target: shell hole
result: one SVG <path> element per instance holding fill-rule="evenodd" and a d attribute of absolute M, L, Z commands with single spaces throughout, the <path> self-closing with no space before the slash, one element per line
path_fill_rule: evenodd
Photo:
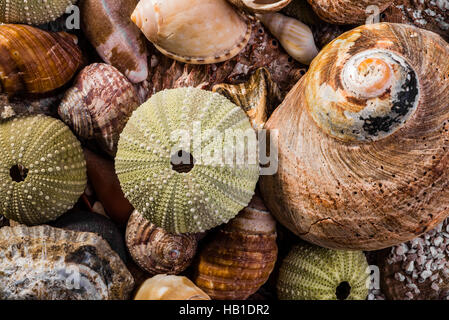
<path fill-rule="evenodd" d="M 336 289 L 336 296 L 338 300 L 346 300 L 350 294 L 351 290 L 351 287 L 347 281 L 344 281 L 339 284 Z"/>
<path fill-rule="evenodd" d="M 172 170 L 173 170 L 179 173 L 187 173 L 191 171 L 194 167 L 196 161 L 192 155 L 190 153 L 183 150 L 179 150 L 179 151 L 175 153 L 171 156 L 171 160 Z"/>
<path fill-rule="evenodd" d="M 26 178 L 29 170 L 25 167 L 19 164 L 15 165 L 10 168 L 10 176 L 12 179 L 14 181 L 19 183 L 25 181 Z"/>

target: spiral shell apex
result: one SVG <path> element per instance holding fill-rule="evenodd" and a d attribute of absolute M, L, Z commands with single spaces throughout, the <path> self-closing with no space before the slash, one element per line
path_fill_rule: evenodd
<path fill-rule="evenodd" d="M 287 300 L 365 300 L 368 295 L 369 273 L 368 264 L 363 252 L 355 251 L 339 251 L 327 249 L 305 243 L 303 243 L 292 248 L 292 249 L 281 265 L 277 287 L 279 299 Z"/>
<path fill-rule="evenodd" d="M 127 124 L 120 137 L 115 163 L 116 171 L 125 195 L 134 207 L 155 225 L 173 233 L 194 233 L 204 231 L 228 221 L 248 204 L 254 192 L 259 173 L 257 154 L 257 138 L 244 111 L 219 94 L 192 88 L 180 88 L 160 92 L 154 95 L 134 112 Z M 248 153 L 244 155 L 236 149 L 247 141 Z"/>
<path fill-rule="evenodd" d="M 87 182 L 85 160 L 79 141 L 75 138 L 69 128 L 60 121 L 46 116 L 38 115 L 11 119 L 0 124 L 0 179 L 2 183 L 0 187 L 0 210 L 8 218 L 24 224 L 39 224 L 54 220 L 71 208 L 84 191 Z"/>

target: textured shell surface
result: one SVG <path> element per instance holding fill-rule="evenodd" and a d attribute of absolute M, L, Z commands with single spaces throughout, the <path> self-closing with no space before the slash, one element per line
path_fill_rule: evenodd
<path fill-rule="evenodd" d="M 166 275 L 158 275 L 146 280 L 139 289 L 135 297 L 135 300 L 211 300 L 209 296 L 200 289 L 190 280 L 184 276 Z"/>
<path fill-rule="evenodd" d="M 134 112 L 127 124 L 120 137 L 115 164 L 116 171 L 125 195 L 134 207 L 155 225 L 173 233 L 193 233 L 205 231 L 228 221 L 249 203 L 254 192 L 259 174 L 256 134 L 243 110 L 219 94 L 193 88 L 178 88 L 160 92 L 154 95 Z M 238 152 L 238 146 L 247 146 L 248 152 Z"/>
<path fill-rule="evenodd" d="M 73 86 L 66 93 L 58 109 L 58 113 L 63 121 L 72 128 L 76 135 L 83 140 L 94 140 L 104 151 L 113 156 L 115 155 L 120 134 L 132 113 L 140 104 L 137 91 L 131 82 L 113 66 L 101 63 L 96 63 L 90 65 L 83 69 L 77 77 Z"/>
<path fill-rule="evenodd" d="M 174 0 L 170 1 L 152 0 L 141 0 L 132 15 L 132 19 L 150 41 L 164 54 L 173 59 L 192 64 L 203 64 L 216 63 L 228 60 L 237 55 L 247 44 L 251 35 L 251 28 L 249 19 L 239 13 L 225 0 Z"/>
<path fill-rule="evenodd" d="M 144 81 L 148 75 L 147 50 L 145 37 L 131 20 L 130 17 L 137 4 L 138 0 L 105 0 L 101 1 L 93 0 L 83 0 L 80 3 L 82 29 L 86 36 L 104 61 L 114 66 L 134 83 L 138 83 Z"/>
<path fill-rule="evenodd" d="M 68 231 L 48 226 L 29 227 L 23 226 L 7 227 L 0 229 L 0 268 L 0 298 L 7 300 L 113 300 L 128 298 L 134 284 L 133 278 L 120 258 L 109 246 L 105 240 L 93 233 Z"/>
<path fill-rule="evenodd" d="M 227 0 L 232 4 L 241 9 L 247 10 L 251 12 L 256 12 L 260 13 L 273 12 L 278 11 L 287 6 L 292 0 Z"/>
<path fill-rule="evenodd" d="M 80 144 L 67 126 L 57 119 L 41 115 L 20 117 L 0 123 L 0 206 L 1 212 L 8 218 L 24 224 L 39 224 L 54 220 L 71 208 L 83 193 L 87 182 L 85 161 Z"/>
<path fill-rule="evenodd" d="M 363 252 L 357 251 L 350 251 L 332 250 L 304 243 L 303 243 L 292 248 L 287 257 L 284 259 L 280 268 L 277 288 L 279 299 L 285 300 L 365 300 L 368 295 L 369 273 L 368 263 Z"/>
<path fill-rule="evenodd" d="M 449 111 L 449 84 L 447 77 L 449 70 L 449 45 L 437 34 L 408 25 L 382 23 L 358 27 L 344 34 L 326 46 L 314 60 L 308 72 L 271 116 L 265 127 L 269 130 L 278 129 L 279 139 L 279 171 L 275 176 L 261 176 L 261 190 L 268 207 L 283 225 L 305 240 L 329 248 L 359 250 L 377 250 L 407 241 L 433 228 L 448 215 L 447 191 L 445 185 L 449 182 L 447 154 L 448 142 L 447 131 Z"/>
<path fill-rule="evenodd" d="M 206 292 L 212 299 L 227 300 L 239 300 L 246 299 L 260 288 L 268 279 L 274 267 L 277 258 L 276 229 L 276 223 L 274 219 L 265 207 L 261 199 L 254 195 L 250 204 L 239 215 L 218 231 L 199 253 L 198 260 L 194 267 L 195 274 L 193 279 L 197 286 Z"/>
<path fill-rule="evenodd" d="M 0 26 L 0 92 L 11 94 L 20 93 L 43 93 L 51 91 L 60 87 L 67 83 L 74 75 L 82 63 L 82 54 L 76 43 L 76 37 L 64 32 L 55 33 L 45 31 L 26 25 L 5 24 Z"/>
<path fill-rule="evenodd" d="M 134 211 L 129 220 L 126 231 L 126 243 L 129 251 L 134 261 L 143 269 L 151 274 L 178 274 L 185 270 L 191 263 L 196 253 L 199 237 L 195 234 L 171 234 L 149 222 L 144 216 L 137 211 Z"/>
<path fill-rule="evenodd" d="M 66 12 L 67 8 L 76 3 L 78 0 L 33 0 L 29 1 L 25 0 L 0 0 L 0 23 L 14 23 L 36 25 L 47 23 L 55 20 Z"/>

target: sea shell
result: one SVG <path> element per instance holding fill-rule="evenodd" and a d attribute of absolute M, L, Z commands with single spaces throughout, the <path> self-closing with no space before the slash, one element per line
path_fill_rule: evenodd
<path fill-rule="evenodd" d="M 280 268 L 277 287 L 278 295 L 281 300 L 364 300 L 368 297 L 369 273 L 368 263 L 362 251 L 348 251 L 332 250 L 311 245 L 304 242 L 292 248 L 288 256 L 284 259 Z"/>
<path fill-rule="evenodd" d="M 229 99 L 230 101 L 243 108 L 250 120 L 254 129 L 261 129 L 269 117 L 282 100 L 282 95 L 277 85 L 273 82 L 269 71 L 265 68 L 259 68 L 250 78 L 247 82 L 233 85 L 231 84 L 220 84 L 213 87 L 212 91 L 217 92 Z"/>
<path fill-rule="evenodd" d="M 449 163 L 445 160 L 449 143 L 447 130 L 449 113 L 449 45 L 437 34 L 406 25 L 382 23 L 362 26 L 344 34 L 323 49 L 306 74 L 272 115 L 265 127 L 271 132 L 276 129 L 279 139 L 278 173 L 272 176 L 261 176 L 261 189 L 267 206 L 283 225 L 305 240 L 327 248 L 362 250 L 377 250 L 407 241 L 433 228 L 449 214 L 449 191 L 445 186 L 449 181 Z"/>
<path fill-rule="evenodd" d="M 226 300 L 242 300 L 247 298 L 258 290 L 267 280 L 273 270 L 277 255 L 276 232 L 276 223 L 274 219 L 265 207 L 261 199 L 255 196 L 249 205 L 234 219 L 216 233 L 206 244 L 199 254 L 199 260 L 194 268 L 195 273 L 193 281 L 213 299 Z"/>
<path fill-rule="evenodd" d="M 0 92 L 10 94 L 27 92 L 28 93 L 43 93 L 51 91 L 60 87 L 68 82 L 79 68 L 82 62 L 82 55 L 80 50 L 76 44 L 76 37 L 63 32 L 57 33 L 47 32 L 30 26 L 6 24 L 0 26 L 0 77 L 1 85 Z"/>
<path fill-rule="evenodd" d="M 280 10 L 289 4 L 293 0 L 227 0 L 232 4 L 241 9 L 246 10 L 252 12 L 263 13 L 279 11 Z"/>
<path fill-rule="evenodd" d="M 98 53 L 104 61 L 114 66 L 130 80 L 134 83 L 138 83 L 144 81 L 148 75 L 147 51 L 145 38 L 137 27 L 131 21 L 130 17 L 137 4 L 138 0 L 84 0 L 80 2 L 82 29 L 88 39 L 96 49 Z"/>
<path fill-rule="evenodd" d="M 164 54 L 173 59 L 183 62 L 194 64 L 203 64 L 216 63 L 231 59 L 239 53 L 247 44 L 251 35 L 251 29 L 248 18 L 240 14 L 225 0 L 174 0 L 170 1 L 152 0 L 141 0 L 132 15 L 132 19 L 150 41 Z"/>
<path fill-rule="evenodd" d="M 39 224 L 54 220 L 71 208 L 83 193 L 87 182 L 85 161 L 80 144 L 67 126 L 57 119 L 41 115 L 20 117 L 0 123 L 0 182 L 0 212 L 10 219 L 26 224 Z"/>
<path fill-rule="evenodd" d="M 171 233 L 197 233 L 210 229 L 228 221 L 248 204 L 254 192 L 259 174 L 256 134 L 243 110 L 219 94 L 193 88 L 178 88 L 157 93 L 133 113 L 120 137 L 115 164 L 116 171 L 125 195 L 134 207 L 155 225 Z M 247 138 L 248 153 L 244 154 L 236 149 L 245 143 L 240 140 Z M 240 142 L 235 143 L 233 136 Z"/>
<path fill-rule="evenodd" d="M 134 261 L 143 269 L 152 274 L 178 274 L 185 270 L 191 263 L 196 253 L 197 245 L 199 239 L 197 235 L 193 234 L 183 234 L 177 235 L 168 233 L 163 229 L 157 227 L 146 219 L 138 211 L 134 211 L 129 220 L 126 232 L 126 243 L 129 251 Z"/>
<path fill-rule="evenodd" d="M 298 61 L 308 65 L 315 58 L 318 53 L 314 40 L 314 38 L 311 30 L 308 26 L 297 20 L 278 13 L 272 13 L 268 14 L 260 14 L 256 15 L 262 22 L 279 41 L 288 54 Z"/>
<path fill-rule="evenodd" d="M 373 12 L 368 9 L 374 5 L 379 9 L 379 13 L 383 12 L 386 9 L 392 4 L 393 0 L 378 0 L 374 1 L 370 0 L 307 0 L 311 5 L 320 18 L 332 24 L 354 24 L 365 23 L 367 19 Z"/>
<path fill-rule="evenodd" d="M 134 299 L 137 300 L 211 300 L 209 296 L 200 289 L 196 287 L 194 283 L 184 276 L 166 275 L 157 275 L 145 281 L 139 289 Z"/>
<path fill-rule="evenodd" d="M 125 126 L 132 113 L 140 104 L 139 98 L 136 90 L 132 83 L 114 67 L 106 64 L 96 63 L 85 67 L 80 73 L 75 81 L 74 86 L 67 91 L 58 109 L 58 112 L 62 120 L 71 127 L 75 134 L 83 140 L 94 140 L 104 151 L 113 156 L 115 155 L 120 134 Z"/>
<path fill-rule="evenodd" d="M 92 233 L 68 231 L 48 226 L 30 227 L 18 226 L 13 228 L 5 227 L 0 229 L 0 271 L 0 299 L 13 300 L 33 299 L 40 300 L 112 300 L 128 298 L 134 284 L 132 276 L 118 256 L 101 237 Z"/>
<path fill-rule="evenodd" d="M 53 21 L 65 13 L 67 8 L 74 4 L 78 0 L 47 0 L 41 1 L 32 0 L 34 1 L 18 0 L 0 0 L 0 23 L 14 23 L 38 25 Z"/>

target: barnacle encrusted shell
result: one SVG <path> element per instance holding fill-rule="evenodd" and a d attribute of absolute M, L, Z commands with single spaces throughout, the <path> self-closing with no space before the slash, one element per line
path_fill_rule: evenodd
<path fill-rule="evenodd" d="M 316 246 L 306 243 L 302 243 L 293 247 L 286 258 L 284 259 L 280 268 L 277 288 L 279 299 L 285 300 L 365 300 L 368 295 L 369 279 L 369 268 L 364 253 L 359 251 L 350 251 L 332 250 Z"/>
<path fill-rule="evenodd" d="M 138 211 L 134 211 L 129 220 L 126 231 L 126 243 L 129 251 L 134 261 L 143 269 L 152 274 L 178 274 L 185 270 L 191 263 L 196 253 L 199 237 L 194 234 L 170 234 L 163 229 L 157 227 L 146 219 Z"/>
<path fill-rule="evenodd" d="M 141 0 L 132 15 L 132 19 L 150 41 L 164 54 L 173 59 L 183 62 L 194 64 L 203 64 L 216 63 L 231 59 L 241 51 L 247 44 L 251 35 L 251 30 L 249 19 L 239 13 L 225 0 L 174 0 L 170 1 L 150 0 Z"/>
<path fill-rule="evenodd" d="M 134 207 L 155 225 L 173 233 L 193 233 L 205 231 L 228 221 L 248 204 L 254 192 L 259 173 L 256 134 L 243 110 L 219 94 L 193 88 L 178 88 L 160 92 L 154 95 L 134 112 L 127 124 L 120 137 L 115 164 L 116 171 L 125 195 Z M 246 144 L 248 153 L 241 149 Z"/>
<path fill-rule="evenodd" d="M 23 226 L 7 227 L 0 229 L 0 284 L 0 299 L 13 300 L 31 299 L 40 300 L 108 300 L 127 299 L 134 285 L 133 278 L 120 258 L 109 246 L 105 240 L 93 233 L 68 231 L 48 226 L 29 227 Z"/>
<path fill-rule="evenodd" d="M 137 91 L 131 82 L 113 66 L 101 63 L 96 63 L 88 66 L 82 70 L 75 80 L 74 86 L 67 91 L 58 109 L 58 113 L 63 121 L 70 126 L 77 136 L 83 140 L 94 140 L 104 151 L 113 156 L 115 155 L 120 134 L 125 126 L 132 113 L 140 104 Z"/>
<path fill-rule="evenodd" d="M 195 273 L 193 281 L 213 299 L 226 300 L 240 300 L 245 299 L 258 290 L 267 280 L 273 269 L 277 258 L 276 229 L 276 223 L 274 219 L 265 207 L 262 201 L 258 196 L 254 196 L 250 204 L 235 218 L 217 232 L 206 244 L 199 254 L 198 261 L 194 268 Z"/>
<path fill-rule="evenodd" d="M 256 12 L 260 13 L 271 12 L 279 11 L 280 10 L 289 4 L 293 0 L 227 0 L 232 4 L 241 9 L 250 11 L 251 12 Z"/>
<path fill-rule="evenodd" d="M 183 276 L 168 275 L 160 274 L 148 279 L 142 284 L 133 300 L 211 300 L 209 296 L 200 289 L 191 281 L 187 278 Z"/>
<path fill-rule="evenodd" d="M 0 123 L 0 212 L 10 219 L 27 224 L 39 224 L 54 220 L 71 208 L 84 191 L 87 182 L 85 161 L 80 144 L 67 126 L 57 119 L 41 115 L 14 118 Z"/>
<path fill-rule="evenodd" d="M 445 187 L 449 181 L 447 151 L 449 147 L 448 133 L 449 101 L 449 45 L 437 34 L 406 25 L 382 23 L 362 26 L 344 34 L 323 49 L 313 62 L 309 70 L 274 113 L 265 126 L 271 132 L 276 130 L 279 138 L 279 171 L 274 176 L 261 176 L 261 189 L 267 206 L 283 225 L 307 241 L 326 247 L 339 249 L 376 250 L 407 241 L 433 228 L 449 214 L 449 190 Z"/>
<path fill-rule="evenodd" d="M 23 0 L 0 0 L 0 23 L 18 23 L 38 25 L 53 21 L 65 13 L 67 8 L 74 4 L 78 0 L 29 0 L 31 1 Z"/>
<path fill-rule="evenodd" d="M 365 23 L 367 19 L 374 11 L 370 11 L 370 6 L 375 6 L 379 9 L 379 13 L 383 11 L 391 5 L 393 1 L 391 0 L 378 0 L 374 1 L 370 0 L 307 0 L 311 5 L 320 18 L 330 23 L 337 24 L 350 24 Z"/>

